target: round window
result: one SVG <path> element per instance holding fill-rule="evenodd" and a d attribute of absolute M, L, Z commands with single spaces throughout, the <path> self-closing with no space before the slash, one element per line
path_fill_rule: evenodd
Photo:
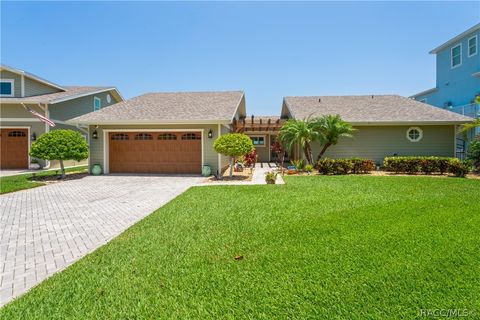
<path fill-rule="evenodd" d="M 420 141 L 423 137 L 423 132 L 420 128 L 416 127 L 412 127 L 407 130 L 407 139 L 412 142 L 416 142 Z"/>
<path fill-rule="evenodd" d="M 107 94 L 106 99 L 109 104 L 111 102 L 111 98 L 110 94 Z"/>

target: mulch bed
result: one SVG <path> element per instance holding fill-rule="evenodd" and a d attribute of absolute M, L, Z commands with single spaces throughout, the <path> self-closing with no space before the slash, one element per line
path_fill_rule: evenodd
<path fill-rule="evenodd" d="M 32 177 L 29 180 L 31 181 L 49 183 L 54 183 L 72 180 L 76 180 L 81 179 L 89 175 L 87 172 L 82 172 L 78 173 L 67 173 L 65 178 L 61 180 L 61 175 L 38 176 Z"/>
<path fill-rule="evenodd" d="M 247 168 L 240 172 L 233 172 L 233 176 L 231 178 L 229 175 L 229 169 L 225 170 L 223 174 L 221 179 L 217 179 L 214 175 L 206 179 L 207 182 L 229 181 L 250 181 L 252 180 L 253 172 L 251 169 Z"/>

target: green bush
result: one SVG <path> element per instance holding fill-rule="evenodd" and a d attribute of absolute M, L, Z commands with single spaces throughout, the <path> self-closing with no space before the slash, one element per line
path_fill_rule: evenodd
<path fill-rule="evenodd" d="M 333 168 L 335 160 L 327 158 L 321 158 L 317 163 L 317 167 L 320 174 L 324 174 L 325 175 L 333 173 Z"/>
<path fill-rule="evenodd" d="M 233 173 L 234 157 L 244 156 L 254 150 L 254 146 L 252 142 L 251 138 L 244 134 L 236 133 L 231 133 L 220 136 L 216 139 L 213 145 L 214 150 L 218 153 L 227 156 L 231 157 L 230 162 L 230 178 Z"/>
<path fill-rule="evenodd" d="M 477 171 L 480 171 L 480 136 L 476 136 L 478 137 L 470 143 L 467 155 L 467 159 L 472 160 L 473 164 Z"/>
<path fill-rule="evenodd" d="M 309 164 L 305 165 L 304 171 L 308 173 L 312 173 L 314 169 L 313 165 Z"/>
<path fill-rule="evenodd" d="M 299 172 L 304 171 L 306 162 L 305 161 L 304 159 L 299 159 L 301 160 L 292 160 L 291 162 L 296 168 Z"/>
<path fill-rule="evenodd" d="M 456 158 L 452 158 L 449 163 L 449 166 L 448 171 L 458 177 L 463 177 L 471 171 L 472 165 L 471 161 L 462 161 Z"/>
<path fill-rule="evenodd" d="M 30 156 L 40 159 L 51 160 L 59 160 L 63 179 L 65 176 L 65 171 L 63 161 L 66 160 L 71 160 L 80 161 L 88 158 L 88 145 L 85 139 L 78 131 L 70 130 L 54 130 L 47 133 L 43 134 L 31 145 Z"/>
<path fill-rule="evenodd" d="M 353 165 L 352 172 L 353 174 L 368 173 L 375 170 L 375 165 L 374 161 L 369 159 L 355 158 L 351 158 L 350 161 L 351 161 Z"/>
<path fill-rule="evenodd" d="M 335 159 L 323 158 L 318 161 L 317 166 L 318 170 L 320 174 L 347 174 L 352 173 L 356 174 L 363 173 L 368 173 L 375 170 L 375 165 L 373 161 L 369 159 L 354 158 L 346 159 Z"/>
<path fill-rule="evenodd" d="M 443 174 L 447 172 L 455 174 L 457 176 L 464 176 L 469 170 L 470 166 L 467 162 L 463 162 L 456 158 L 440 157 L 422 157 L 385 157 L 383 164 L 385 169 L 392 172 L 413 174 L 418 173 L 428 174 L 435 173 L 439 173 Z"/>

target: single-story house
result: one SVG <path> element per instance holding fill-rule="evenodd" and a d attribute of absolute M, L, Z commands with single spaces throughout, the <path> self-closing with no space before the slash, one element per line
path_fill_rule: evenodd
<path fill-rule="evenodd" d="M 0 169 L 28 169 L 32 160 L 29 155 L 30 144 L 41 134 L 57 129 L 69 129 L 78 130 L 87 137 L 88 130 L 80 126 L 69 124 L 65 121 L 70 119 L 102 108 L 120 102 L 123 98 L 115 87 L 71 86 L 61 86 L 25 71 L 7 66 L 0 65 Z M 51 127 L 32 114 L 29 109 L 55 122 L 55 127 Z M 43 167 L 58 167 L 58 161 L 51 162 L 38 160 Z M 65 166 L 81 164 L 73 161 L 66 161 Z"/>
<path fill-rule="evenodd" d="M 187 92 L 165 93 L 148 93 L 70 120 L 70 124 L 88 126 L 90 141 L 90 165 L 100 164 L 104 173 L 167 173 L 200 174 L 203 165 L 210 166 L 214 174 L 228 166 L 229 158 L 218 154 L 213 150 L 213 144 L 216 138 L 232 131 L 233 123 L 246 117 L 245 96 L 242 91 L 227 91 L 225 92 Z"/>
<path fill-rule="evenodd" d="M 342 138 L 338 144 L 327 149 L 325 156 L 332 158 L 363 157 L 373 160 L 380 165 L 385 157 L 394 155 L 403 156 L 437 156 L 456 157 L 457 126 L 473 120 L 472 118 L 445 110 L 408 98 L 396 95 L 363 95 L 361 96 L 301 96 L 284 98 L 281 114 L 281 118 L 296 119 L 303 119 L 325 115 L 340 115 L 342 119 L 351 123 L 356 130 L 353 138 Z M 314 159 L 319 154 L 320 148 L 319 142 L 312 145 Z M 296 149 L 296 156 L 303 157 L 303 153 Z"/>

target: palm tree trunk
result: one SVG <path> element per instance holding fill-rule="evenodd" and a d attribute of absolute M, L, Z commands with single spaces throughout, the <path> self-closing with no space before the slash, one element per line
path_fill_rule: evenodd
<path fill-rule="evenodd" d="M 310 165 L 311 163 L 312 165 L 313 161 L 312 152 L 310 144 L 307 141 L 304 146 L 304 152 L 306 159 Z"/>
<path fill-rule="evenodd" d="M 323 147 L 319 154 L 317 158 L 317 163 L 320 160 L 326 151 L 328 147 L 332 146 L 331 145 L 330 143 L 326 143 Z"/>

